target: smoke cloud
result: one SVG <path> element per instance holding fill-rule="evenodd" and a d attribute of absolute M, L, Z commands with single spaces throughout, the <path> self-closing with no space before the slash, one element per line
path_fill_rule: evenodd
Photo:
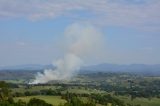
<path fill-rule="evenodd" d="M 103 37 L 99 30 L 95 27 L 91 25 L 86 24 L 84 25 L 75 23 L 67 27 L 64 33 L 64 39 L 61 43 L 65 44 L 64 45 L 64 56 L 56 61 L 55 61 L 54 65 L 56 66 L 56 69 L 47 69 L 42 73 L 37 73 L 37 76 L 36 74 L 35 79 L 31 84 L 43 83 L 47 83 L 48 81 L 57 80 L 64 80 L 69 79 L 74 75 L 75 75 L 80 68 L 82 66 L 85 64 L 85 60 L 96 57 L 100 56 L 102 49 L 104 45 Z"/>

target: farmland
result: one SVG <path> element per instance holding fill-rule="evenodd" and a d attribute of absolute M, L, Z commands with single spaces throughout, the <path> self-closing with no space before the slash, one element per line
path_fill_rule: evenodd
<path fill-rule="evenodd" d="M 79 74 L 70 80 L 66 81 L 50 81 L 49 83 L 43 84 L 30 85 L 26 83 L 26 85 L 24 82 L 20 83 L 19 80 L 6 80 L 9 84 L 11 87 L 12 94 L 15 102 L 17 102 L 20 100 L 27 103 L 33 98 L 36 98 L 44 101 L 55 106 L 62 105 L 68 103 L 68 99 L 74 99 L 71 97 L 75 97 L 82 102 L 86 103 L 90 103 L 92 102 L 96 104 L 98 106 L 102 106 L 109 105 L 113 106 L 117 104 L 122 104 L 119 106 L 159 106 L 160 104 L 160 91 L 159 93 L 160 87 L 160 77 L 150 76 L 145 76 L 133 74 L 125 73 L 91 73 L 89 74 Z M 20 80 L 24 80 L 26 79 L 22 79 Z M 15 82 L 18 81 L 17 83 Z"/>

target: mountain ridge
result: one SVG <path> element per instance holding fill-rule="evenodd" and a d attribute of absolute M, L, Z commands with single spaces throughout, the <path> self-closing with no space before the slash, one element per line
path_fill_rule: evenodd
<path fill-rule="evenodd" d="M 105 63 L 101 64 L 93 65 L 81 67 L 80 72 L 86 72 L 84 71 L 91 72 L 124 72 L 139 73 L 156 74 L 160 74 L 160 64 L 149 65 L 147 64 L 131 64 L 127 65 L 123 64 L 116 64 Z M 56 67 L 50 64 L 48 65 L 32 64 L 25 64 L 27 65 L 22 65 L 10 66 L 0 67 L 0 70 L 8 70 L 12 71 L 17 70 L 23 70 L 21 71 L 26 70 L 26 71 L 29 70 L 38 70 L 53 69 Z"/>

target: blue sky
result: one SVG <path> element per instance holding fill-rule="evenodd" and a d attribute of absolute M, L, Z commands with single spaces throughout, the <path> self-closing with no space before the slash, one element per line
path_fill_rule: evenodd
<path fill-rule="evenodd" d="M 96 27 L 103 33 L 106 44 L 106 54 L 104 60 L 100 62 L 123 64 L 133 64 L 137 63 L 148 64 L 160 64 L 160 46 L 160 14 L 158 10 L 160 10 L 160 0 L 94 0 L 44 0 L 46 1 L 38 0 L 13 0 L 15 1 L 7 0 L 1 0 L 0 3 L 0 66 L 12 65 L 27 64 L 49 64 L 57 58 L 64 54 L 60 43 L 63 43 L 63 39 L 64 31 L 66 27 L 74 23 L 87 23 L 92 25 Z"/>

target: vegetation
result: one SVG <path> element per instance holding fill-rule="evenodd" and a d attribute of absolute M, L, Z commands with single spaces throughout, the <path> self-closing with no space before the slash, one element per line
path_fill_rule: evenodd
<path fill-rule="evenodd" d="M 50 104 L 57 106 L 60 104 L 63 104 L 67 102 L 66 100 L 61 98 L 61 96 L 52 96 L 42 95 L 39 95 L 35 96 L 30 96 L 16 97 L 14 99 L 16 103 L 17 101 L 21 100 L 27 103 L 27 101 L 28 103 L 30 99 L 35 98 L 43 100 Z"/>
<path fill-rule="evenodd" d="M 5 80 L 7 81 L 7 83 L 3 81 L 0 82 L 0 106 L 159 106 L 160 104 L 160 77 L 146 76 L 137 75 L 126 73 L 91 73 L 89 74 L 81 74 L 77 76 L 70 81 L 57 81 L 49 82 L 48 84 L 44 84 L 30 85 L 24 83 L 11 83 L 12 81 Z M 20 80 L 24 80 L 26 79 L 22 79 Z"/>

